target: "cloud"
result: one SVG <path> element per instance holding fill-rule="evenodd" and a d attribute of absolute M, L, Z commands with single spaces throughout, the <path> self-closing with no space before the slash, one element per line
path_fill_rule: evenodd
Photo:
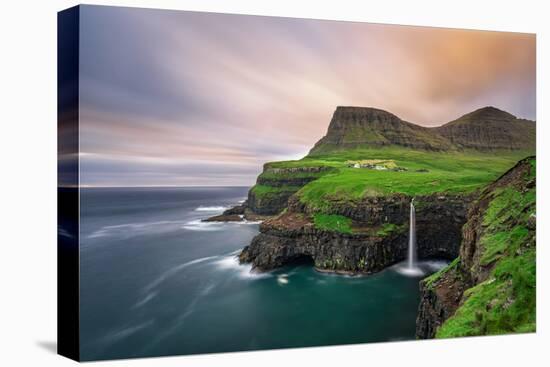
<path fill-rule="evenodd" d="M 142 9 L 84 6 L 82 19 L 81 68 L 81 149 L 90 154 L 82 160 L 96 159 L 87 166 L 86 178 L 95 184 L 133 181 L 151 184 L 179 184 L 205 183 L 251 185 L 264 162 L 302 156 L 325 132 L 336 105 L 372 106 L 388 110 L 409 121 L 429 126 L 441 124 L 484 105 L 493 105 L 523 117 L 535 118 L 535 35 L 280 18 Z M 120 165 L 121 159 L 132 169 L 112 170 Z M 200 162 L 199 166 L 189 165 L 187 161 Z M 97 156 L 113 158 L 97 160 Z"/>

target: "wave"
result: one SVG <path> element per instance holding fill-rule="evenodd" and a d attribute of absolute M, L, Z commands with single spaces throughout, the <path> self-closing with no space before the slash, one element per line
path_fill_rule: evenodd
<path fill-rule="evenodd" d="M 160 230 L 166 230 L 166 226 L 179 225 L 186 222 L 180 221 L 156 221 L 154 222 L 126 223 L 124 224 L 104 226 L 85 237 L 89 239 L 112 236 L 118 235 L 126 238 L 157 232 Z"/>
<path fill-rule="evenodd" d="M 219 260 L 215 261 L 214 264 L 219 270 L 228 270 L 233 272 L 239 277 L 245 279 L 257 279 L 269 277 L 273 275 L 269 273 L 265 273 L 253 272 L 251 264 L 240 264 L 238 258 L 237 253 L 242 250 L 237 250 L 225 256 Z"/>
<path fill-rule="evenodd" d="M 277 283 L 281 285 L 284 285 L 289 283 L 288 276 L 287 274 L 282 274 L 277 276 Z"/>
<path fill-rule="evenodd" d="M 133 307 L 134 308 L 138 308 L 144 305 L 157 296 L 158 292 L 154 291 L 149 293 L 142 299 L 136 303 Z"/>
<path fill-rule="evenodd" d="M 200 206 L 196 208 L 195 211 L 199 211 L 214 212 L 223 211 L 229 209 L 229 207 L 221 206 Z"/>
<path fill-rule="evenodd" d="M 112 343 L 128 337 L 134 334 L 143 329 L 147 328 L 153 324 L 153 320 L 150 320 L 140 324 L 119 329 L 110 333 L 103 338 L 105 342 Z"/>
<path fill-rule="evenodd" d="M 200 290 L 197 296 L 193 298 L 189 304 L 185 308 L 183 313 L 178 316 L 171 324 L 169 328 L 163 330 L 155 336 L 148 346 L 144 348 L 143 352 L 147 352 L 154 347 L 163 340 L 171 335 L 179 329 L 183 325 L 185 320 L 194 312 L 199 301 L 210 293 L 215 286 L 214 284 L 210 284 Z"/>
<path fill-rule="evenodd" d="M 149 291 L 155 288 L 167 279 L 175 275 L 180 271 L 192 265 L 201 263 L 218 258 L 220 256 L 210 256 L 206 257 L 200 258 L 178 265 L 173 267 L 167 270 L 158 277 L 152 282 L 144 288 L 145 291 Z"/>
<path fill-rule="evenodd" d="M 205 222 L 200 219 L 196 219 L 185 223 L 181 228 L 192 231 L 200 231 L 204 232 L 219 231 L 227 228 L 226 226 L 251 225 L 256 225 L 261 223 L 261 221 L 251 221 L 245 220 L 237 222 L 233 221 L 221 222 Z"/>
<path fill-rule="evenodd" d="M 97 230 L 86 236 L 87 239 L 91 239 L 116 236 L 124 238 L 128 238 L 155 233 L 180 229 L 184 229 L 192 231 L 219 231 L 224 229 L 225 225 L 255 225 L 261 223 L 261 221 L 250 221 L 244 220 L 240 222 L 204 222 L 200 219 L 196 219 L 189 221 L 178 220 L 170 221 L 160 221 L 148 222 L 128 223 L 104 226 Z"/>
<path fill-rule="evenodd" d="M 234 223 L 238 224 L 251 225 L 260 224 L 263 222 L 259 220 L 255 221 L 250 221 L 245 219 L 241 222 L 234 222 Z"/>
<path fill-rule="evenodd" d="M 204 222 L 199 219 L 197 220 L 190 221 L 181 227 L 184 229 L 194 231 L 218 231 L 223 229 L 225 222 Z"/>

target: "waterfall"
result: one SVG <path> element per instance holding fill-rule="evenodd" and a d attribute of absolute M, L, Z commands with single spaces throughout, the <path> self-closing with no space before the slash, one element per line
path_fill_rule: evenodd
<path fill-rule="evenodd" d="M 416 267 L 416 239 L 415 218 L 415 214 L 414 199 L 412 199 L 410 205 L 410 220 L 409 233 L 408 256 L 408 268 L 412 270 Z"/>

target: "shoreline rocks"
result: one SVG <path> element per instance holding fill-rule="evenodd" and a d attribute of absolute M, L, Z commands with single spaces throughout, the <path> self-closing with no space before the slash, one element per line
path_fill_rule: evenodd
<path fill-rule="evenodd" d="M 232 222 L 255 221 L 262 221 L 271 218 L 271 216 L 265 215 L 261 215 L 254 212 L 249 208 L 246 201 L 241 204 L 226 210 L 221 214 L 217 215 L 201 220 L 203 222 Z"/>

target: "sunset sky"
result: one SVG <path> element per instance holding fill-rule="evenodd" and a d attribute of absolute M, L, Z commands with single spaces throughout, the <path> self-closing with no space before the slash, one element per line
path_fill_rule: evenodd
<path fill-rule="evenodd" d="M 267 17 L 107 7 L 83 6 L 81 10 L 80 113 L 81 184 L 93 186 L 133 186 L 252 185 L 263 164 L 267 161 L 301 158 L 325 133 L 334 109 L 339 105 L 369 106 L 387 110 L 407 121 L 426 126 L 440 125 L 480 107 L 492 105 L 523 118 L 535 119 L 535 36 L 530 34 L 505 33 Z"/>

